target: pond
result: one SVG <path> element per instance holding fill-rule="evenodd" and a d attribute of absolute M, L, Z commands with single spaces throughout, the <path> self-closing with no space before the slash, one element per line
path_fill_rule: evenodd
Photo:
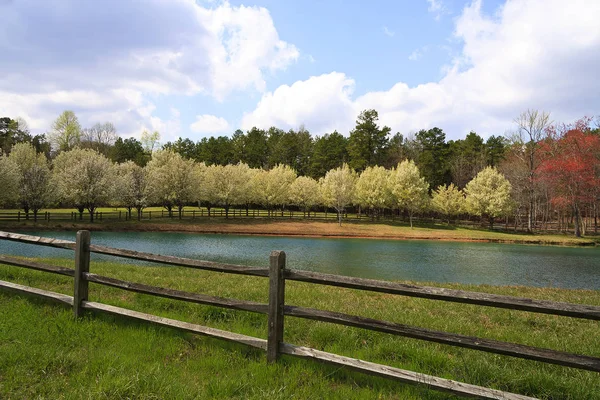
<path fill-rule="evenodd" d="M 465 243 L 457 242 L 323 238 L 312 238 L 148 232 L 92 232 L 92 243 L 114 247 L 161 254 L 254 266 L 268 266 L 270 250 L 284 250 L 287 255 L 287 267 L 334 274 L 385 280 L 406 280 L 422 282 L 450 282 L 472 284 L 511 285 L 588 289 L 600 290 L 600 248 L 583 248 L 481 243 Z M 73 257 L 70 251 L 0 240 L 0 254 L 6 254 L 33 257 Z M 75 240 L 75 232 L 39 231 L 26 234 Z M 93 259 L 115 259 L 108 256 L 94 255 Z M 131 263 L 136 261 L 120 259 L 124 262 Z"/>

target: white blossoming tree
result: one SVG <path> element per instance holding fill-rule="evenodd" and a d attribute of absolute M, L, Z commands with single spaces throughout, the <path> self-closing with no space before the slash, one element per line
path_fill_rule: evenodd
<path fill-rule="evenodd" d="M 458 215 L 465 210 L 465 197 L 462 191 L 452 183 L 449 185 L 440 185 L 437 189 L 433 191 L 431 203 L 434 210 L 442 215 L 446 216 L 448 224 L 450 223 L 450 219 Z"/>
<path fill-rule="evenodd" d="M 342 216 L 346 207 L 352 203 L 355 197 L 356 174 L 347 164 L 343 164 L 343 166 L 329 171 L 320 181 L 321 190 L 323 202 L 326 206 L 335 208 L 338 214 L 338 220 L 340 227 L 342 224 Z"/>
<path fill-rule="evenodd" d="M 428 190 L 429 186 L 424 177 L 421 176 L 417 166 L 412 160 L 406 160 L 396 165 L 398 166 L 390 171 L 389 180 L 389 187 L 391 192 L 393 204 L 399 208 L 407 211 L 409 215 L 410 226 L 413 227 L 413 217 L 415 213 L 426 209 L 429 203 L 429 199 Z"/>
<path fill-rule="evenodd" d="M 391 195 L 389 187 L 389 171 L 379 165 L 372 167 L 367 167 L 360 175 L 356 183 L 356 203 L 371 210 L 371 219 L 373 220 L 375 216 L 379 217 L 380 210 L 389 206 L 391 201 Z"/>
<path fill-rule="evenodd" d="M 475 176 L 465 187 L 466 201 L 467 210 L 472 214 L 489 218 L 490 228 L 493 228 L 494 218 L 504 215 L 510 211 L 512 206 L 511 195 L 512 186 L 507 179 L 493 167 L 486 167 Z"/>

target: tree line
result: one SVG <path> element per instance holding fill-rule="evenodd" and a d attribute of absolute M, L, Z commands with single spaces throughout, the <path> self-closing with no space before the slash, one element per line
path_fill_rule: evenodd
<path fill-rule="evenodd" d="M 446 141 L 443 129 L 433 128 L 403 137 L 399 132 L 392 136 L 390 128 L 378 126 L 378 113 L 374 110 L 365 110 L 358 117 L 355 128 L 346 137 L 337 132 L 314 137 L 305 129 L 285 131 L 273 127 L 267 130 L 253 128 L 245 133 L 239 130 L 230 137 L 205 138 L 195 143 L 189 139 L 182 139 L 159 146 L 160 134 L 144 132 L 139 139 L 118 137 L 113 123 L 100 123 L 82 130 L 73 111 L 66 111 L 59 116 L 47 135 L 30 136 L 23 120 L 0 118 L 0 160 L 14 158 L 11 153 L 18 143 L 27 143 L 51 165 L 55 179 L 64 169 L 63 182 L 54 182 L 57 191 L 65 181 L 68 186 L 76 186 L 68 172 L 92 169 L 76 163 L 64 167 L 66 156 L 75 150 L 90 150 L 121 171 L 113 176 L 137 174 L 139 208 L 151 204 L 161 204 L 170 211 L 196 201 L 224 206 L 237 205 L 236 190 L 249 194 L 253 191 L 243 186 L 252 182 L 264 198 L 245 198 L 244 205 L 257 204 L 267 207 L 293 205 L 301 207 L 320 205 L 342 209 L 349 205 L 360 205 L 375 217 L 384 209 L 404 210 L 411 220 L 414 213 L 432 210 L 449 216 L 467 212 L 492 218 L 509 214 L 517 224 L 526 224 L 530 232 L 553 220 L 574 222 L 576 235 L 586 230 L 585 217 L 593 218 L 597 230 L 599 171 L 598 123 L 594 128 L 592 119 L 585 118 L 571 125 L 551 123 L 547 113 L 528 110 L 515 119 L 516 130 L 507 136 L 492 136 L 485 141 L 473 131 L 462 140 Z M 483 171 L 500 173 L 510 184 L 510 205 L 496 203 L 497 212 L 483 208 L 475 213 L 473 205 L 453 211 L 452 201 L 464 204 L 469 192 L 472 200 L 475 193 L 468 185 Z M 417 170 L 430 201 L 415 195 L 409 200 L 400 201 L 400 191 L 393 188 L 391 176 L 405 175 L 409 164 Z M 331 201 L 331 192 L 322 185 L 334 170 L 355 173 L 355 193 L 345 195 L 344 205 Z M 255 171 L 280 171 L 283 165 L 299 177 L 292 194 L 268 195 L 270 187 L 287 188 L 281 183 L 275 183 Z M 185 185 L 211 186 L 224 185 L 226 194 L 216 199 L 206 195 L 185 196 Z M 179 182 L 178 195 L 156 196 L 159 187 L 167 181 Z M 89 209 L 87 200 L 70 198 L 62 192 L 59 202 Z M 175 156 L 177 172 L 152 172 L 161 163 L 170 164 Z M 104 198 L 96 204 L 114 203 L 118 195 L 107 189 Z M 307 201 L 309 192 L 319 193 L 318 200 Z M 204 171 L 190 175 L 183 172 L 191 168 Z M 239 176 L 238 184 L 233 184 L 233 175 Z M 217 193 L 221 190 L 210 189 L 208 193 Z M 114 177 L 107 180 L 116 186 Z M 323 200 L 328 192 L 329 200 Z"/>

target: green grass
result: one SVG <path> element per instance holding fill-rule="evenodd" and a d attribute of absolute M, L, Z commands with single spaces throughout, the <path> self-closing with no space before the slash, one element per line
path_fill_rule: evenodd
<path fill-rule="evenodd" d="M 216 398 L 286 399 L 290 398 L 389 399 L 447 399 L 448 395 L 417 386 L 407 385 L 309 361 L 286 357 L 275 365 L 267 365 L 264 353 L 238 345 L 112 316 L 90 313 L 82 320 L 74 322 L 71 309 L 32 298 L 0 292 L 0 399 L 42 398 L 55 399 L 193 399 Z M 353 328 L 286 317 L 284 341 L 344 355 L 470 383 L 547 399 L 600 399 L 600 378 L 595 373 L 410 339 Z M 342 312 L 451 332 L 484 337 L 600 357 L 599 322 L 427 300 L 292 282 L 286 283 L 286 303 Z M 267 298 L 267 279 L 206 272 L 176 267 L 141 266 L 93 261 L 91 272 L 132 281 L 194 292 L 265 302 Z M 170 300 L 90 284 L 90 300 L 265 338 L 267 329 L 265 316 Z M 439 286 L 595 305 L 600 305 L 600 291 L 457 285 Z M 66 277 L 0 265 L 0 279 L 72 295 L 72 280 Z M 58 265 L 73 267 L 70 260 L 43 260 Z"/>

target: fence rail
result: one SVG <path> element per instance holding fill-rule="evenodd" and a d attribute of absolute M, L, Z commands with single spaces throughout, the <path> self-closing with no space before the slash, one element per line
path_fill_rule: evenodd
<path fill-rule="evenodd" d="M 283 342 L 284 316 L 296 317 L 361 328 L 406 337 L 592 371 L 600 372 L 600 358 L 505 342 L 438 331 L 335 312 L 295 306 L 285 304 L 285 281 L 290 280 L 429 299 L 463 303 L 595 320 L 600 320 L 600 307 L 506 296 L 347 277 L 304 271 L 285 269 L 286 257 L 283 251 L 273 251 L 270 256 L 270 268 L 265 268 L 219 263 L 112 248 L 90 244 L 90 234 L 86 231 L 79 231 L 76 242 L 4 232 L 0 232 L 0 239 L 73 250 L 75 251 L 76 270 L 0 255 L 0 264 L 4 264 L 74 277 L 74 297 L 0 280 L 0 289 L 23 294 L 38 296 L 73 307 L 75 316 L 81 316 L 85 309 L 113 314 L 248 345 L 266 351 L 268 362 L 275 362 L 282 354 L 312 359 L 403 382 L 423 384 L 431 388 L 461 395 L 492 399 L 532 399 L 526 396 L 459 382 L 342 356 Z M 130 282 L 96 274 L 90 272 L 90 252 L 210 271 L 269 278 L 269 304 L 207 295 Z M 99 303 L 88 301 L 89 282 L 129 291 L 189 302 L 268 315 L 267 340 L 248 336 Z"/>

